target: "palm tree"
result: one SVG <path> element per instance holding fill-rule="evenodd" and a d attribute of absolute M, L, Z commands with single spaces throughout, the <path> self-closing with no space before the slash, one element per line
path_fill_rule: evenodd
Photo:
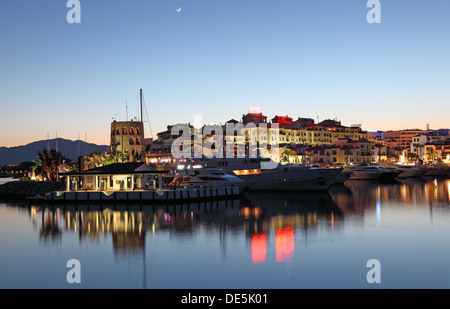
<path fill-rule="evenodd" d="M 288 163 L 290 163 L 291 159 L 290 161 L 291 158 L 294 163 L 296 158 L 296 157 L 294 153 L 291 149 L 286 149 L 282 152 L 281 156 L 281 160 L 279 160 Z"/>
<path fill-rule="evenodd" d="M 428 151 L 428 156 L 431 156 L 433 162 L 435 159 L 435 157 L 437 154 L 436 150 L 433 148 Z"/>
<path fill-rule="evenodd" d="M 132 151 L 132 156 L 131 160 L 134 162 L 140 162 L 142 160 L 142 156 L 140 152 L 133 150 Z"/>
<path fill-rule="evenodd" d="M 381 150 L 383 149 L 384 145 L 380 143 L 378 143 L 374 145 L 377 150 L 377 155 L 378 159 L 377 162 L 379 163 L 381 161 L 381 157 L 382 155 Z"/>
<path fill-rule="evenodd" d="M 100 152 L 94 152 L 84 158 L 84 164 L 86 169 L 92 169 L 98 167 L 100 167 L 106 165 L 106 156 L 104 155 Z"/>
<path fill-rule="evenodd" d="M 32 164 L 33 163 L 31 167 L 31 179 L 35 179 L 35 172 L 38 167 L 42 167 L 42 163 L 40 159 L 38 157 L 38 160 L 32 160 Z"/>
<path fill-rule="evenodd" d="M 408 161 L 413 162 L 417 161 L 419 157 L 416 153 L 408 153 Z"/>
<path fill-rule="evenodd" d="M 52 149 L 48 151 L 44 148 L 43 151 L 38 153 L 38 158 L 41 163 L 42 171 L 42 172 L 46 177 L 48 181 L 51 181 L 58 180 L 57 178 L 59 166 L 62 162 L 63 156 L 62 158 L 62 154 L 54 149 Z"/>

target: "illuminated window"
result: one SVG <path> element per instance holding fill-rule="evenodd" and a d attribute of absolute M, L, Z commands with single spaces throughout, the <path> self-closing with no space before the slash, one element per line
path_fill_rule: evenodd
<path fill-rule="evenodd" d="M 132 135 L 134 135 L 134 129 L 132 128 L 129 129 L 129 134 Z"/>
<path fill-rule="evenodd" d="M 140 135 L 140 129 L 138 128 L 134 129 L 136 130 L 135 134 L 138 135 Z"/>
<path fill-rule="evenodd" d="M 123 135 L 126 135 L 127 133 L 127 129 L 125 128 L 123 128 Z"/>

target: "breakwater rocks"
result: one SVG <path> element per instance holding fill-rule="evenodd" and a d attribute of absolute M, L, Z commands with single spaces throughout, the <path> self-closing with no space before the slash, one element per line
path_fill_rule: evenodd
<path fill-rule="evenodd" d="M 48 182 L 26 181 L 13 181 L 0 185 L 0 197 L 9 198 L 19 198 L 34 197 L 38 195 L 43 196 L 47 193 L 53 191 L 62 190 L 64 187 L 64 183 L 58 182 Z"/>

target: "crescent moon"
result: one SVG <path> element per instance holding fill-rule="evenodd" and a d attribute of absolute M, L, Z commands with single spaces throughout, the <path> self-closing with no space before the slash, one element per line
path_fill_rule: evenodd
<path fill-rule="evenodd" d="M 181 12 L 181 7 L 180 7 L 175 11 L 180 12 Z"/>

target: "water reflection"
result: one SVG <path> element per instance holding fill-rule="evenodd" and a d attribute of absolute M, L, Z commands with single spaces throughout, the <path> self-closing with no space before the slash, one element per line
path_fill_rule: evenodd
<path fill-rule="evenodd" d="M 221 245 L 225 259 L 227 250 L 234 250 L 227 247 L 227 236 L 236 232 L 244 232 L 247 245 L 250 253 L 249 262 L 256 265 L 272 262 L 279 263 L 293 263 L 296 252 L 309 242 L 318 242 L 333 236 L 335 232 L 340 232 L 346 217 L 350 216 L 362 221 L 367 212 L 374 212 L 379 228 L 383 209 L 387 204 L 397 203 L 405 207 L 419 205 L 432 207 L 449 206 L 450 194 L 450 180 L 437 181 L 405 180 L 396 184 L 384 184 L 360 181 L 332 187 L 329 194 L 301 194 L 247 193 L 243 199 L 172 205 L 117 205 L 113 206 L 97 205 L 44 205 L 30 207 L 30 216 L 34 224 L 38 226 L 40 240 L 48 242 L 61 242 L 66 233 L 76 234 L 80 242 L 91 241 L 112 241 L 113 255 L 145 256 L 146 236 L 150 234 L 168 233 L 175 236 L 194 239 L 199 233 L 211 233 Z"/>
<path fill-rule="evenodd" d="M 448 205 L 450 201 L 450 180 L 440 180 L 436 179 L 428 180 L 420 179 L 410 179 L 400 180 L 395 184 L 383 184 L 378 182 L 368 181 L 356 181 L 346 182 L 345 185 L 333 186 L 330 190 L 330 194 L 344 213 L 363 214 L 366 209 L 375 209 L 380 203 L 387 202 L 400 202 L 406 206 L 425 205 Z"/>

